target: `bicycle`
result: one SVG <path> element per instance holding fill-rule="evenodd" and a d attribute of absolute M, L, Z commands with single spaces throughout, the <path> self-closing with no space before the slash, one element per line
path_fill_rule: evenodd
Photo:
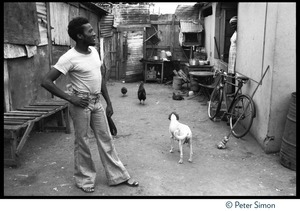
<path fill-rule="evenodd" d="M 216 70 L 214 78 L 218 76 L 218 80 L 217 84 L 213 90 L 210 97 L 208 104 L 208 116 L 212 121 L 216 121 L 216 117 L 220 115 L 223 102 L 225 103 L 225 112 L 222 114 L 221 119 L 226 118 L 229 122 L 231 133 L 237 138 L 241 138 L 246 135 L 249 131 L 252 125 L 254 119 L 256 115 L 256 111 L 254 101 L 250 96 L 246 94 L 242 94 L 242 86 L 249 81 L 248 77 L 237 74 L 234 76 L 230 76 L 223 70 Z M 231 85 L 237 87 L 236 91 L 232 94 L 228 94 L 227 91 L 228 85 Z M 237 84 L 232 83 L 228 81 L 228 77 L 236 78 Z"/>

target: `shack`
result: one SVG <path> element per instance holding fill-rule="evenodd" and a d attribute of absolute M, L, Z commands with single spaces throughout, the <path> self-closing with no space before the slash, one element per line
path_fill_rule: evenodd
<path fill-rule="evenodd" d="M 59 57 L 71 47 L 74 45 L 74 41 L 70 39 L 67 33 L 67 24 L 74 16 L 80 16 L 88 17 L 97 34 L 98 43 L 100 43 L 100 27 L 99 22 L 108 12 L 95 4 L 82 2 L 83 3 L 45 2 L 5 2 L 4 5 L 4 94 L 4 110 L 9 111 L 38 100 L 52 98 L 48 92 L 40 87 L 41 78 L 49 71 L 51 65 L 55 64 Z M 57 85 L 66 90 L 65 84 L 69 83 L 67 77 L 63 77 L 56 81 Z"/>

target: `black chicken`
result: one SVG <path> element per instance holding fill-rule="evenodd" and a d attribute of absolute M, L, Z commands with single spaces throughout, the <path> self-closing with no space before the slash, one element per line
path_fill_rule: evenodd
<path fill-rule="evenodd" d="M 146 100 L 146 91 L 145 90 L 143 80 L 139 86 L 138 93 L 138 98 L 140 101 L 140 105 L 141 103 L 142 100 L 144 105 L 144 101 Z"/>
<path fill-rule="evenodd" d="M 184 98 L 180 95 L 178 94 L 177 96 L 174 92 L 172 98 L 174 100 L 184 100 Z"/>
<path fill-rule="evenodd" d="M 121 92 L 124 96 L 127 92 L 127 88 L 126 87 L 122 87 L 121 90 Z"/>

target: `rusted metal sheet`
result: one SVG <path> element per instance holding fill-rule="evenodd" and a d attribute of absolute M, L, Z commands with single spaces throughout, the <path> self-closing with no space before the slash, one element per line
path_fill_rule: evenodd
<path fill-rule="evenodd" d="M 4 43 L 18 44 L 29 45 L 39 45 L 39 32 L 38 27 L 37 14 L 35 2 L 5 2 L 4 5 Z"/>
<path fill-rule="evenodd" d="M 23 57 L 16 59 L 7 59 L 7 68 L 9 72 L 9 86 L 8 88 L 11 95 L 11 109 L 17 108 L 30 103 L 35 100 L 39 98 L 43 98 L 45 99 L 49 97 L 46 90 L 41 88 L 40 84 L 41 82 L 41 78 L 49 71 L 49 67 L 48 52 L 47 46 L 37 46 L 37 54 L 31 58 Z"/>

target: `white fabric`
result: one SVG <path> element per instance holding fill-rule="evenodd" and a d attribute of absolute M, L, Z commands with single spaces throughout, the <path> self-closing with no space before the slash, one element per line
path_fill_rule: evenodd
<path fill-rule="evenodd" d="M 231 42 L 229 53 L 228 64 L 228 73 L 230 73 L 234 74 L 235 72 L 236 55 L 236 48 L 237 36 L 237 32 L 235 31 L 230 40 Z"/>
<path fill-rule="evenodd" d="M 101 87 L 102 77 L 100 67 L 101 63 L 98 51 L 93 47 L 88 47 L 91 49 L 91 53 L 87 54 L 83 54 L 78 52 L 73 48 L 72 48 L 62 55 L 58 61 L 54 66 L 57 70 L 61 72 L 65 75 L 68 73 L 70 77 L 71 84 L 73 89 L 80 92 L 88 92 L 92 94 L 96 94 L 101 93 Z"/>

